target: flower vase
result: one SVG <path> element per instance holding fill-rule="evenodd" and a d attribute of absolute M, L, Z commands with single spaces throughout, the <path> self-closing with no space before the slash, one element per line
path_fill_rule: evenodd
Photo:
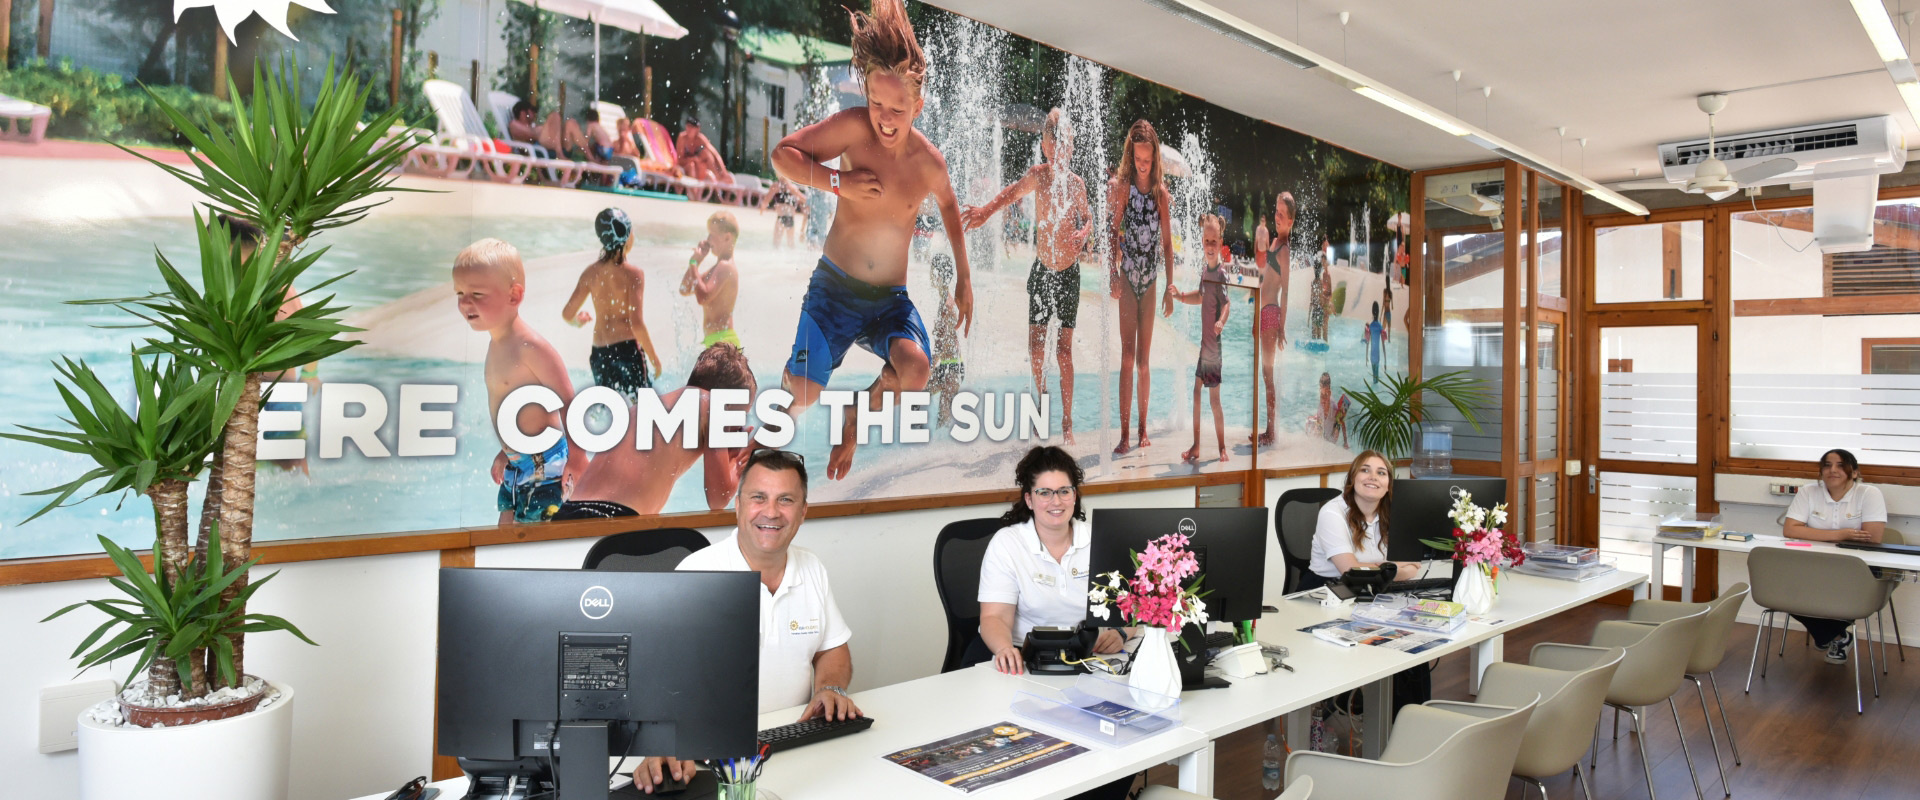
<path fill-rule="evenodd" d="M 1487 571 L 1483 565 L 1459 565 L 1463 571 L 1453 591 L 1453 601 L 1462 604 L 1468 614 L 1478 615 L 1487 613 L 1492 608 L 1497 596 L 1497 589 Z"/>
<path fill-rule="evenodd" d="M 1132 660 L 1128 680 L 1131 695 L 1138 709 L 1148 711 L 1157 711 L 1172 705 L 1179 697 L 1182 685 L 1178 665 L 1172 649 L 1171 637 L 1167 629 L 1145 626 L 1141 642 Z"/>

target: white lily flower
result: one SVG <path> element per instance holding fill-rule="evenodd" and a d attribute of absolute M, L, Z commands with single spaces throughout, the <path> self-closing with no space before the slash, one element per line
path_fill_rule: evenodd
<path fill-rule="evenodd" d="M 1090 606 L 1090 613 L 1102 620 L 1107 620 L 1109 616 L 1109 608 L 1103 604 Z"/>

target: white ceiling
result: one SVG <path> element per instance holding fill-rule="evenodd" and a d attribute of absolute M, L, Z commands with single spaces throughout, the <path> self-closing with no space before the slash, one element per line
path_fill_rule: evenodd
<path fill-rule="evenodd" d="M 1866 70 L 1871 74 L 1734 94 L 1716 124 L 1722 134 L 1885 114 L 1892 114 L 1911 139 L 1920 135 L 1846 0 L 1610 0 L 1579 2 L 1550 0 L 1210 0 L 1218 7 L 1519 145 L 1601 183 L 1659 174 L 1655 146 L 1664 141 L 1705 136 L 1705 117 L 1695 108 L 1694 96 Z M 1489 160 L 1495 155 L 1287 64 L 1136 0 L 931 0 L 935 5 L 1209 100 L 1220 105 L 1410 169 L 1419 169 Z M 1352 12 L 1343 43 L 1338 12 Z M 1452 70 L 1463 71 L 1457 105 Z M 1583 159 L 1577 139 L 1589 139 Z M 1564 147 L 1554 128 L 1566 127 Z M 1479 89 L 1493 86 L 1490 101 Z"/>

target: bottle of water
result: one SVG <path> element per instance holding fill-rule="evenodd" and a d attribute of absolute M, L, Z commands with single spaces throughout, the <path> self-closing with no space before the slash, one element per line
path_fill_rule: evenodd
<path fill-rule="evenodd" d="M 1310 727 L 1310 749 L 1317 752 L 1327 752 L 1325 724 L 1321 708 L 1316 704 L 1312 712 Z"/>
<path fill-rule="evenodd" d="M 1280 744 L 1274 734 L 1269 734 L 1265 743 L 1262 761 L 1262 784 L 1265 790 L 1270 792 L 1279 789 L 1281 784 L 1281 772 L 1282 756 Z"/>

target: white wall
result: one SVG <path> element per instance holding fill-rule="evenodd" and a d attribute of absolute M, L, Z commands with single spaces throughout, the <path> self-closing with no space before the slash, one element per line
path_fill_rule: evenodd
<path fill-rule="evenodd" d="M 1779 520 L 1791 498 L 1768 495 L 1768 484 L 1775 482 L 1804 483 L 1806 479 L 1762 476 L 1718 474 L 1715 481 L 1715 492 L 1726 529 L 1756 533 L 1779 534 Z M 1888 527 L 1907 534 L 1910 543 L 1920 542 L 1920 487 L 1880 485 L 1890 513 Z M 1920 585 L 1908 583 L 1896 591 L 1893 598 L 1895 609 L 1905 608 L 1898 630 L 1902 638 L 1920 643 Z M 1723 553 L 1719 557 L 1718 581 L 1721 590 L 1748 580 L 1745 554 Z M 1758 625 L 1762 611 L 1750 599 L 1739 614 L 1739 621 Z M 1889 616 L 1889 635 L 1893 627 Z"/>
<path fill-rule="evenodd" d="M 250 670 L 296 687 L 293 800 L 336 800 L 384 791 L 430 769 L 433 707 L 437 552 L 296 563 L 278 568 L 282 574 L 257 597 L 253 609 L 290 618 L 322 646 L 313 649 L 284 634 L 250 637 Z M 873 688 L 936 673 L 945 650 L 944 616 L 933 586 L 931 544 L 940 527 L 954 520 L 999 515 L 1005 508 L 998 504 L 814 520 L 805 524 L 796 542 L 820 555 L 834 578 L 836 597 L 854 634 L 855 689 Z M 61 798 L 78 794 L 75 752 L 42 755 L 36 751 L 38 691 L 43 687 L 67 684 L 75 675 L 67 655 L 95 623 L 98 615 L 78 612 L 46 625 L 37 621 L 66 604 L 107 596 L 112 590 L 101 579 L 0 588 L 0 638 L 12 655 L 0 662 L 0 774 L 8 775 L 8 797 Z M 479 548 L 475 563 L 481 567 L 577 567 L 592 541 L 583 539 Z M 1195 490 L 1180 488 L 1090 496 L 1088 505 L 1103 508 L 1192 506 Z M 1277 547 L 1268 548 L 1268 598 L 1277 597 L 1282 573 Z M 1317 476 L 1268 483 L 1269 498 L 1292 485 L 1320 485 Z M 96 670 L 85 678 L 125 677 L 125 663 L 116 674 Z M 710 539 L 726 535 L 726 530 L 709 529 Z"/>

